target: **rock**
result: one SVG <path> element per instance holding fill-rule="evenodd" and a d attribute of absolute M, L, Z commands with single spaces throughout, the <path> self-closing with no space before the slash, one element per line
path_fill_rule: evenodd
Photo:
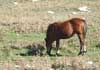
<path fill-rule="evenodd" d="M 82 12 L 90 12 L 89 8 L 86 6 L 81 6 L 83 7 L 79 7 L 78 10 Z"/>
<path fill-rule="evenodd" d="M 54 12 L 52 11 L 48 11 L 49 14 L 54 14 Z"/>

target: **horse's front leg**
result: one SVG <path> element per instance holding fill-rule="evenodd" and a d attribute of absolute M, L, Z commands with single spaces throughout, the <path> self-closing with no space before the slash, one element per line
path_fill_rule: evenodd
<path fill-rule="evenodd" d="M 57 56 L 61 56 L 60 53 L 59 48 L 60 44 L 60 40 L 58 40 L 60 39 L 56 40 L 56 54 Z"/>
<path fill-rule="evenodd" d="M 78 55 L 84 55 L 86 52 L 86 46 L 84 44 L 85 41 L 83 40 L 85 40 L 83 34 L 79 34 L 78 36 L 80 41 L 80 51 Z"/>

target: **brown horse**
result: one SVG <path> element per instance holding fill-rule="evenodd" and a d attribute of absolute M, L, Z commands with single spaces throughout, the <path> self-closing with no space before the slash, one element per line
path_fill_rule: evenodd
<path fill-rule="evenodd" d="M 87 25 L 85 20 L 84 19 L 76 18 L 72 18 L 72 19 L 62 22 L 55 22 L 49 25 L 47 31 L 45 41 L 46 41 L 47 53 L 49 55 L 51 55 L 51 53 L 50 53 L 52 48 L 52 44 L 55 40 L 56 42 L 56 49 L 57 49 L 56 53 L 58 56 L 58 52 L 60 43 L 59 44 L 60 39 L 66 39 L 71 37 L 75 34 L 77 34 L 78 37 L 80 42 L 80 50 L 79 55 L 82 54 L 82 56 L 85 52 L 86 54 L 86 48 L 84 44 L 85 40 L 85 38 L 87 30 Z"/>

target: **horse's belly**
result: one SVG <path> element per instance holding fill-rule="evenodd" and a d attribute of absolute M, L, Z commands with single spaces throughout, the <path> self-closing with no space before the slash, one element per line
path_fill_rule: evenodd
<path fill-rule="evenodd" d="M 66 36 L 63 36 L 59 38 L 64 39 L 70 38 Z"/>
<path fill-rule="evenodd" d="M 64 39 L 66 39 L 71 37 L 75 34 L 71 33 L 73 34 L 64 34 L 60 36 L 59 37 L 59 38 Z"/>

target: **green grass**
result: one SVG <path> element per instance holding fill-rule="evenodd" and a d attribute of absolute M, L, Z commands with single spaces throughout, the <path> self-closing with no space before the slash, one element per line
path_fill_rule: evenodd
<path fill-rule="evenodd" d="M 11 31 L 9 32 L 4 33 L 4 36 L 2 36 L 3 42 L 0 42 L 0 58 L 1 62 L 3 60 L 15 60 L 19 58 L 25 58 L 29 60 L 31 60 L 32 56 L 26 54 L 30 51 L 32 50 L 24 47 L 22 48 L 16 48 L 18 49 L 10 47 L 13 45 L 10 45 L 9 47 L 9 42 L 12 41 L 12 42 L 22 40 L 24 43 L 24 40 L 36 42 L 37 40 L 37 42 L 42 41 L 43 41 L 45 37 L 45 33 L 31 33 L 27 34 L 23 33 L 24 34 L 18 34 L 12 31 L 11 33 Z M 60 50 L 62 55 L 65 56 L 77 56 L 77 55 L 79 51 L 79 47 L 74 43 L 72 42 L 75 41 L 76 41 L 76 36 L 74 39 L 74 36 L 71 40 L 70 38 L 67 44 L 68 47 L 61 47 Z M 92 58 L 92 57 L 97 56 L 100 54 L 100 47 L 96 47 L 97 43 L 94 39 L 93 41 L 95 42 L 91 42 L 93 43 L 88 47 L 87 48 L 88 52 L 87 52 L 86 56 L 88 56 Z M 56 53 L 56 48 L 53 48 L 51 53 L 54 54 Z M 50 60 L 55 60 L 56 59 L 55 56 L 50 58 L 52 59 Z M 24 54 L 27 56 L 23 56 L 19 54 Z M 45 48 L 44 52 L 46 50 Z M 94 31 L 93 28 L 92 30 Z M 99 44 L 98 46 L 100 46 Z"/>
<path fill-rule="evenodd" d="M 4 32 L 6 33 L 2 34 L 2 39 L 4 40 L 0 42 L 0 60 L 10 60 L 8 59 L 13 60 L 14 60 L 22 56 L 20 56 L 21 53 L 25 54 L 29 51 L 31 50 L 27 48 L 19 48 L 20 46 L 16 49 L 17 48 L 11 48 L 13 47 L 10 47 L 14 45 L 9 45 L 9 42 L 13 43 L 17 41 L 21 41 L 20 40 L 24 42 L 25 40 L 30 41 L 36 42 L 41 41 L 43 41 L 45 37 L 45 33 L 32 33 L 28 34 L 22 33 L 24 34 L 18 34 L 12 31 L 13 32 L 9 31 L 10 32 Z M 24 58 L 29 58 L 30 56 L 27 57 L 27 56 Z"/>
<path fill-rule="evenodd" d="M 45 36 L 45 33 L 38 33 L 32 32 L 34 33 L 24 34 L 26 33 L 19 34 L 15 32 L 8 32 L 4 35 L 6 35 L 5 39 L 7 40 L 7 39 L 12 41 L 19 40 L 30 40 L 37 41 L 44 40 Z"/>

